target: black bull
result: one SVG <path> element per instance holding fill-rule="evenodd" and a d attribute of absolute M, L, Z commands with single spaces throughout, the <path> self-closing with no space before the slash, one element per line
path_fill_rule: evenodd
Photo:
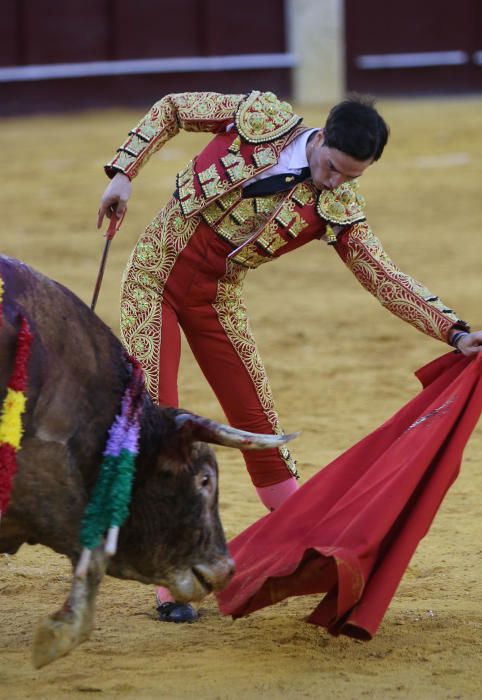
<path fill-rule="evenodd" d="M 3 400 L 14 360 L 17 334 L 22 315 L 28 321 L 33 337 L 28 370 L 27 408 L 23 418 L 24 431 L 9 507 L 0 524 L 0 552 L 14 553 L 24 543 L 39 543 L 68 556 L 75 567 L 80 554 L 79 531 L 85 507 L 98 475 L 108 431 L 120 407 L 122 396 L 132 368 L 118 339 L 94 313 L 70 291 L 14 259 L 0 256 L 0 275 L 4 282 L 3 316 L 0 327 L 0 405 Z M 228 584 L 233 570 L 218 513 L 217 462 L 208 442 L 246 449 L 278 447 L 292 436 L 263 436 L 248 434 L 181 410 L 156 405 L 144 394 L 140 442 L 129 515 L 120 532 L 117 553 L 110 559 L 97 550 L 85 578 L 74 577 L 72 591 L 63 608 L 42 625 L 34 645 L 34 662 L 38 667 L 61 655 L 87 637 L 92 626 L 95 594 L 105 569 L 110 575 L 169 587 L 178 600 L 195 600 Z"/>

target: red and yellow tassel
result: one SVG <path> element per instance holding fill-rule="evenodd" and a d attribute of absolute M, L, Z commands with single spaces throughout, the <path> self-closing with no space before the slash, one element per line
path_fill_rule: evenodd
<path fill-rule="evenodd" d="M 22 316 L 20 329 L 17 336 L 17 343 L 14 367 L 7 388 L 7 393 L 0 414 L 0 515 L 6 511 L 10 500 L 10 494 L 14 475 L 17 467 L 16 454 L 20 446 L 23 433 L 22 416 L 25 410 L 26 402 L 27 376 L 27 368 L 32 338 L 27 320 Z M 3 295 L 3 283 L 0 278 L 0 314 Z"/>

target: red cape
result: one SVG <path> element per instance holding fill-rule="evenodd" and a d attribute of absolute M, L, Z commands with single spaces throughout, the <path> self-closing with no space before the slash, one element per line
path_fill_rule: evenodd
<path fill-rule="evenodd" d="M 229 547 L 236 563 L 236 573 L 228 588 L 217 596 L 221 613 L 239 617 L 292 596 L 320 593 L 326 594 L 307 621 L 322 626 L 334 635 L 343 634 L 361 639 L 373 637 L 419 542 L 428 530 L 447 491 L 458 475 L 463 450 L 482 410 L 482 354 L 469 358 L 450 352 L 416 372 L 424 389 L 389 420 L 311 478 L 277 510 L 263 517 L 231 541 Z"/>

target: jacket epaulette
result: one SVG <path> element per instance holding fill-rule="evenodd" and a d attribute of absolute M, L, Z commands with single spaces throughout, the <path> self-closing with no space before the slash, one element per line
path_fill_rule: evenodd
<path fill-rule="evenodd" d="M 238 106 L 235 113 L 235 123 L 239 134 L 244 141 L 251 144 L 266 143 L 277 139 L 287 134 L 302 121 L 302 117 L 295 114 L 290 104 L 280 100 L 271 92 L 252 91 Z"/>
<path fill-rule="evenodd" d="M 366 217 L 364 211 L 365 201 L 362 195 L 358 191 L 358 183 L 354 181 L 344 183 L 333 190 L 326 190 L 319 193 L 316 208 L 320 217 L 329 224 L 345 226 L 364 221 Z"/>

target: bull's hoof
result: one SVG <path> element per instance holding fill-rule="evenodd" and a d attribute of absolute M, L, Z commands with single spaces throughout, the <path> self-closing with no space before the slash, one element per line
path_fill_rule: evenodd
<path fill-rule="evenodd" d="M 198 614 L 191 604 L 185 604 L 173 602 L 165 602 L 157 604 L 157 608 L 159 619 L 158 621 L 180 623 L 192 623 L 198 619 Z"/>
<path fill-rule="evenodd" d="M 78 615 L 64 615 L 58 613 L 46 617 L 40 621 L 35 632 L 32 649 L 32 661 L 35 668 L 40 668 L 67 654 L 76 646 L 89 638 L 92 628 L 92 619 L 84 619 Z"/>

